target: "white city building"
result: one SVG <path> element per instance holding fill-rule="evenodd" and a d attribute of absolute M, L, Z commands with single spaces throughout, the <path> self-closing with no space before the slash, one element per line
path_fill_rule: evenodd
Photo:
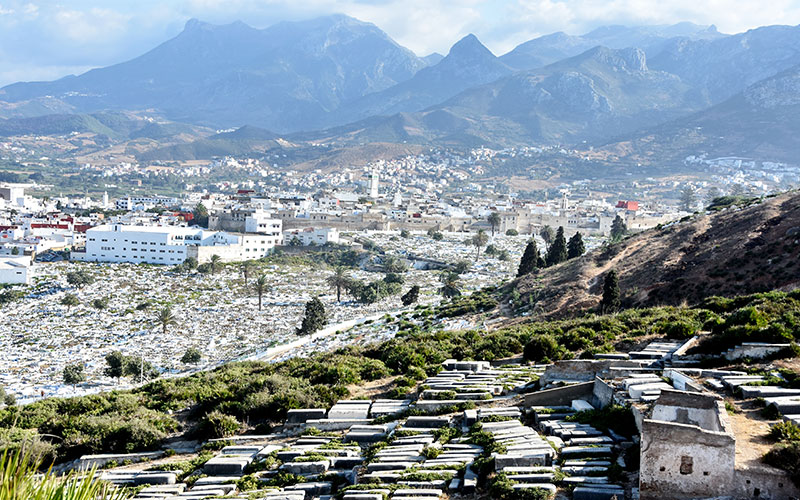
<path fill-rule="evenodd" d="M 136 209 L 147 209 L 159 206 L 164 207 L 171 207 L 179 205 L 179 200 L 175 198 L 158 196 L 143 196 L 135 197 L 127 196 L 129 197 L 118 199 L 115 203 L 115 205 L 118 210 L 125 210 L 130 211 Z"/>
<path fill-rule="evenodd" d="M 177 226 L 135 226 L 115 224 L 94 227 L 86 231 L 86 246 L 84 251 L 72 252 L 71 260 L 92 262 L 119 262 L 173 265 L 182 263 L 191 256 L 201 263 L 209 261 L 212 255 L 217 255 L 224 261 L 230 262 L 259 258 L 268 255 L 273 248 L 281 242 L 281 227 L 266 233 L 252 234 L 230 233 L 218 231 L 209 231 L 201 228 Z"/>
<path fill-rule="evenodd" d="M 339 231 L 335 228 L 305 228 L 288 231 L 283 232 L 283 245 L 290 245 L 296 238 L 302 246 L 314 245 L 323 245 L 327 243 L 339 243 Z"/>
<path fill-rule="evenodd" d="M 0 256 L 0 283 L 5 284 L 30 284 L 29 274 L 30 262 L 30 257 L 26 256 Z"/>

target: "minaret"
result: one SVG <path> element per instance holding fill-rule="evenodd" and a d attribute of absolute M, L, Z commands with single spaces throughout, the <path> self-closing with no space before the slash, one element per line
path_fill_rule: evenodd
<path fill-rule="evenodd" d="M 103 195 L 103 199 L 102 204 L 103 208 L 104 208 L 108 207 L 109 203 L 109 197 L 107 191 L 105 191 Z"/>
<path fill-rule="evenodd" d="M 370 198 L 375 199 L 379 198 L 379 175 L 377 171 L 377 168 L 373 167 L 370 184 Z"/>
<path fill-rule="evenodd" d="M 568 207 L 568 203 L 567 192 L 563 190 L 562 194 L 562 198 L 560 204 L 560 206 L 561 210 L 565 210 L 566 211 Z"/>

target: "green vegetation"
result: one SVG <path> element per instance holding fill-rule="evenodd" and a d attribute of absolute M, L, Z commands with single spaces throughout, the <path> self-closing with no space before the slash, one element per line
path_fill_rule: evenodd
<path fill-rule="evenodd" d="M 73 294 L 67 294 L 60 300 L 60 304 L 66 306 L 68 309 L 72 307 L 81 304 L 77 296 Z"/>
<path fill-rule="evenodd" d="M 417 302 L 419 298 L 420 290 L 419 285 L 414 285 L 401 297 L 401 301 L 404 306 L 409 306 Z"/>
<path fill-rule="evenodd" d="M 181 362 L 185 364 L 195 364 L 199 363 L 202 358 L 202 353 L 197 349 L 192 347 L 188 349 L 181 358 Z"/>
<path fill-rule="evenodd" d="M 702 325 L 703 329 L 711 332 L 691 353 L 718 353 L 745 342 L 763 342 L 788 343 L 800 340 L 800 289 L 788 293 L 778 292 L 769 292 L 731 298 L 711 297 L 702 302 L 698 309 L 707 311 Z"/>
<path fill-rule="evenodd" d="M 785 442 L 800 441 L 800 428 L 794 423 L 790 421 L 780 422 L 772 426 L 770 429 L 769 438 L 778 442 Z"/>
<path fill-rule="evenodd" d="M 64 367 L 62 375 L 63 381 L 66 384 L 75 386 L 75 385 L 84 381 L 86 377 L 83 370 L 84 366 L 78 363 L 72 363 L 74 364 L 69 364 Z"/>
<path fill-rule="evenodd" d="M 513 489 L 514 482 L 505 473 L 500 473 L 493 477 L 489 484 L 489 496 L 494 500 L 547 500 L 553 497 L 550 491 L 540 488 Z"/>
<path fill-rule="evenodd" d="M 621 303 L 620 298 L 619 278 L 616 270 L 612 269 L 605 277 L 603 288 L 603 295 L 600 306 L 602 311 L 605 313 L 611 313 L 617 311 L 619 308 Z"/>
<path fill-rule="evenodd" d="M 620 241 L 627 235 L 628 229 L 624 221 L 619 214 L 613 220 L 610 232 L 610 239 L 611 243 Z"/>
<path fill-rule="evenodd" d="M 661 335 L 707 329 L 713 332 L 699 347 L 705 348 L 705 341 L 722 348 L 745 339 L 760 340 L 784 329 L 794 340 L 800 315 L 800 292 L 761 294 L 731 299 L 713 298 L 696 308 L 662 307 L 628 310 L 612 315 L 596 315 L 546 322 L 533 322 L 487 332 L 482 330 L 438 331 L 429 320 L 495 308 L 494 289 L 486 289 L 468 296 L 457 298 L 438 307 L 418 307 L 408 319 L 397 319 L 397 334 L 390 340 L 362 347 L 353 345 L 332 353 L 321 353 L 306 359 L 292 359 L 279 363 L 239 362 L 180 378 L 155 380 L 137 389 L 64 399 L 50 398 L 23 406 L 0 408 L 0 449 L 16 449 L 23 440 L 41 447 L 42 454 L 56 455 L 61 462 L 88 453 L 143 451 L 157 449 L 167 437 L 177 434 L 219 436 L 281 422 L 290 408 L 329 407 L 336 401 L 349 396 L 348 386 L 395 375 L 398 392 L 413 391 L 418 381 L 436 373 L 445 359 L 470 360 L 497 360 L 524 352 L 530 361 L 564 359 L 629 347 L 646 335 Z M 592 422 L 624 434 L 629 426 L 626 409 L 612 408 L 591 417 Z M 125 376 L 126 368 L 141 370 L 141 359 L 131 360 L 114 353 L 112 376 Z M 51 444 L 36 439 L 39 434 L 50 434 L 64 438 Z M 786 385 L 800 384 L 796 377 L 782 373 Z M 443 407 L 442 412 L 458 410 Z"/>
<path fill-rule="evenodd" d="M 706 209 L 709 211 L 719 211 L 734 206 L 743 207 L 758 202 L 759 198 L 753 198 L 742 196 L 721 196 L 713 199 Z"/>
<path fill-rule="evenodd" d="M 585 246 L 580 232 L 576 232 L 573 236 L 569 241 L 567 247 L 567 258 L 571 259 L 579 257 L 585 253 Z"/>
<path fill-rule="evenodd" d="M 99 479 L 95 469 L 80 473 L 72 472 L 64 476 L 58 476 L 49 469 L 42 475 L 38 472 L 45 465 L 30 456 L 27 451 L 17 450 L 12 452 L 7 450 L 0 455 L 0 499 L 14 500 L 121 500 L 129 497 L 124 492 Z"/>
<path fill-rule="evenodd" d="M 301 325 L 297 330 L 297 335 L 311 335 L 323 327 L 327 321 L 324 305 L 318 297 L 315 297 L 306 303 L 305 314 Z"/>
<path fill-rule="evenodd" d="M 567 246 L 564 234 L 564 227 L 559 227 L 556 233 L 556 235 L 552 243 L 548 246 L 548 250 L 545 259 L 547 266 L 553 266 L 558 264 L 567 260 L 568 253 L 567 252 Z"/>
<path fill-rule="evenodd" d="M 544 260 L 540 255 L 535 241 L 532 237 L 527 244 L 522 257 L 521 258 L 517 274 L 517 278 L 534 272 L 539 268 L 544 267 Z"/>
<path fill-rule="evenodd" d="M 78 270 L 67 273 L 66 277 L 68 284 L 69 284 L 78 288 L 81 288 L 94 282 L 94 277 L 87 271 L 83 269 Z"/>

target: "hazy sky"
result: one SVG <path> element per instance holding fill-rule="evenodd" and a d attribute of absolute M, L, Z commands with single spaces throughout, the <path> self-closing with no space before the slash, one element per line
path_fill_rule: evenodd
<path fill-rule="evenodd" d="M 51 79 L 132 58 L 179 33 L 189 18 L 220 24 L 240 20 L 260 29 L 282 20 L 298 20 L 338 12 L 374 23 L 401 44 L 422 55 L 435 51 L 446 53 L 450 46 L 464 35 L 473 33 L 498 56 L 530 38 L 556 31 L 579 35 L 603 24 L 666 24 L 684 21 L 716 25 L 721 32 L 733 33 L 768 24 L 800 24 L 800 0 L 457 0 L 173 0 L 0 0 L 0 86 L 16 81 Z"/>

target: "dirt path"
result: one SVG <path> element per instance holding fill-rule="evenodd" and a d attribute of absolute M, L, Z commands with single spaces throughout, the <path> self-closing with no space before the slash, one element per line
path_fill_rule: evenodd
<path fill-rule="evenodd" d="M 767 437 L 770 427 L 770 422 L 761 416 L 761 408 L 747 408 L 728 416 L 733 427 L 736 440 L 736 454 L 735 461 L 737 467 L 744 466 L 750 467 L 763 466 L 761 459 L 771 448 L 773 444 Z"/>

